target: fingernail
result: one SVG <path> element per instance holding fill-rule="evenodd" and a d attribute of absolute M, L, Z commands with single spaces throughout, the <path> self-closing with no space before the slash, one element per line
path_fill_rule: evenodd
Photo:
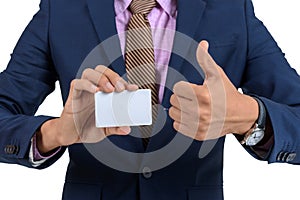
<path fill-rule="evenodd" d="M 131 129 L 130 127 L 126 126 L 124 127 L 120 127 L 120 130 L 125 133 L 127 134 L 130 133 Z"/>
<path fill-rule="evenodd" d="M 91 86 L 93 92 L 94 90 L 95 94 L 98 90 L 98 87 L 94 85 Z"/>
<path fill-rule="evenodd" d="M 127 87 L 131 90 L 138 90 L 139 89 L 138 85 L 134 84 L 128 84 Z"/>
<path fill-rule="evenodd" d="M 106 83 L 106 88 L 109 90 L 114 90 L 114 89 L 113 85 L 109 82 Z"/>
<path fill-rule="evenodd" d="M 121 81 L 117 81 L 115 87 L 116 87 L 118 91 L 122 91 L 125 90 L 124 82 L 123 84 Z"/>

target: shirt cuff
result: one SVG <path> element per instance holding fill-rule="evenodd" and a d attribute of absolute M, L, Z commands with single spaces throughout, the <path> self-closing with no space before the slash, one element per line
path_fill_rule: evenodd
<path fill-rule="evenodd" d="M 29 154 L 29 160 L 33 167 L 37 167 L 44 163 L 46 161 L 50 158 L 56 155 L 61 149 L 61 147 L 59 147 L 53 150 L 46 154 L 44 154 L 42 155 L 39 151 L 36 144 L 36 134 L 32 137 L 31 142 L 31 144 Z"/>

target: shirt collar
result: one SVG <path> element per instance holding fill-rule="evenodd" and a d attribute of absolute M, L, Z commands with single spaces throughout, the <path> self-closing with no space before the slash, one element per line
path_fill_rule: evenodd
<path fill-rule="evenodd" d="M 163 9 L 166 13 L 172 17 L 174 17 L 176 15 L 177 5 L 177 0 L 156 0 L 158 3 Z"/>
<path fill-rule="evenodd" d="M 173 17 L 176 15 L 177 5 L 177 0 L 156 0 L 157 2 L 167 14 Z M 132 0 L 114 0 L 114 4 L 115 10 L 116 15 L 117 15 L 124 12 L 129 6 Z"/>

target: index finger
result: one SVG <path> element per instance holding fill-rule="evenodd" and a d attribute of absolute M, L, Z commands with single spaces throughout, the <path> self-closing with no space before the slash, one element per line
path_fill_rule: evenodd
<path fill-rule="evenodd" d="M 106 77 L 115 88 L 116 93 L 117 92 L 121 92 L 125 90 L 125 89 L 130 91 L 134 91 L 138 89 L 138 86 L 134 84 L 130 84 L 125 81 L 120 75 L 115 72 L 107 67 L 103 66 L 104 65 L 100 65 L 95 68 L 95 69 L 98 73 L 99 72 Z"/>
<path fill-rule="evenodd" d="M 194 100 L 196 96 L 194 89 L 195 84 L 189 83 L 190 82 L 181 81 L 177 83 L 176 83 L 173 88 L 173 93 L 178 96 L 189 100 Z"/>
<path fill-rule="evenodd" d="M 102 65 L 98 65 L 95 69 L 96 71 L 101 73 L 102 77 L 104 75 L 109 81 L 113 86 L 114 87 L 116 92 L 121 92 L 126 89 L 126 84 L 127 84 L 125 80 L 120 77 L 120 75 L 115 72 L 107 67 Z"/>

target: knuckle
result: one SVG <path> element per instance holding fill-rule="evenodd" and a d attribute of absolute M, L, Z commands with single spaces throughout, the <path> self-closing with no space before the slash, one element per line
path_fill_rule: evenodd
<path fill-rule="evenodd" d="M 201 94 L 201 101 L 207 105 L 210 104 L 211 98 L 211 97 L 208 91 L 207 91 Z"/>
<path fill-rule="evenodd" d="M 185 81 L 181 81 L 177 82 L 174 86 L 174 87 L 178 87 L 182 85 L 184 82 Z"/>
<path fill-rule="evenodd" d="M 103 72 L 103 76 L 104 76 L 115 85 L 117 82 L 124 83 L 126 82 L 115 72 L 108 68 L 106 68 Z"/>
<path fill-rule="evenodd" d="M 200 92 L 200 90 L 196 90 L 197 97 L 198 96 L 202 98 L 208 98 L 210 96 L 208 88 L 204 86 L 204 88 L 203 86 Z"/>
<path fill-rule="evenodd" d="M 173 92 L 176 93 L 180 91 L 184 88 L 186 87 L 186 82 L 184 81 L 180 81 L 176 83 L 173 88 Z"/>
<path fill-rule="evenodd" d="M 188 107 L 192 107 L 192 109 L 195 105 L 194 104 L 195 101 L 191 101 L 189 103 L 186 99 L 182 98 L 178 98 L 177 101 L 178 102 L 177 106 L 181 109 L 187 110 L 185 109 Z"/>
<path fill-rule="evenodd" d="M 201 132 L 198 132 L 196 138 L 198 141 L 204 141 L 204 138 Z"/>
<path fill-rule="evenodd" d="M 197 137 L 201 139 L 202 140 L 205 138 L 206 132 L 204 127 L 203 126 L 199 126 L 197 133 Z"/>
<path fill-rule="evenodd" d="M 110 69 L 111 68 L 105 67 L 104 73 L 109 76 L 113 76 L 117 74 L 117 73 Z"/>
<path fill-rule="evenodd" d="M 70 84 L 70 88 L 72 89 L 75 88 L 76 84 L 78 83 L 79 79 L 73 79 Z"/>
<path fill-rule="evenodd" d="M 218 73 L 223 74 L 224 73 L 225 75 L 224 69 L 218 65 L 216 65 L 216 71 L 217 69 Z"/>
<path fill-rule="evenodd" d="M 98 81 L 98 85 L 102 87 L 106 85 L 105 84 L 108 82 L 108 79 L 104 76 L 100 76 Z"/>
<path fill-rule="evenodd" d="M 82 74 L 82 78 L 87 78 L 89 75 L 90 74 L 94 71 L 90 68 L 88 68 L 84 70 Z"/>
<path fill-rule="evenodd" d="M 199 93 L 199 86 L 196 84 L 190 84 L 190 88 L 194 90 L 196 92 L 194 93 Z"/>
<path fill-rule="evenodd" d="M 108 68 L 106 66 L 102 65 L 97 65 L 95 68 L 95 70 L 102 72 L 106 70 Z"/>
<path fill-rule="evenodd" d="M 200 90 L 196 89 L 198 90 L 194 90 L 195 95 L 198 99 L 202 99 L 204 92 Z"/>
<path fill-rule="evenodd" d="M 175 100 L 176 96 L 174 94 L 170 97 L 170 101 L 171 105 L 174 105 L 175 104 Z"/>
<path fill-rule="evenodd" d="M 171 118 L 174 118 L 174 108 L 172 107 L 170 108 L 169 109 L 169 114 Z"/>
<path fill-rule="evenodd" d="M 178 131 L 179 129 L 179 124 L 177 122 L 173 122 L 173 128 Z"/>
<path fill-rule="evenodd" d="M 116 73 L 114 71 L 110 77 L 110 79 L 114 84 L 115 82 L 115 84 L 119 82 L 119 83 L 123 83 L 124 85 L 125 81 Z"/>
<path fill-rule="evenodd" d="M 201 125 L 202 124 L 205 126 L 209 124 L 210 118 L 211 117 L 208 111 L 203 111 L 200 113 L 199 120 L 201 121 Z"/>

